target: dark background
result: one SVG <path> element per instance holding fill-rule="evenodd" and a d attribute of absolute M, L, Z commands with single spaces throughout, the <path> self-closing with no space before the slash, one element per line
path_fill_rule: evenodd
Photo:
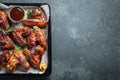
<path fill-rule="evenodd" d="M 120 0 L 1 0 L 1 2 L 5 2 L 28 3 L 40 3 L 42 2 L 50 4 L 51 8 L 51 13 L 52 19 L 51 17 L 52 25 L 52 73 L 48 79 L 46 80 L 120 80 Z"/>

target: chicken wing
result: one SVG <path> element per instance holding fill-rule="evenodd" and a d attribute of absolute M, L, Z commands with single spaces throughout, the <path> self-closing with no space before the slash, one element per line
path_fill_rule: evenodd
<path fill-rule="evenodd" d="M 46 42 L 44 34 L 42 30 L 40 29 L 36 30 L 34 30 L 28 38 L 27 40 L 28 44 L 30 47 L 36 45 L 36 43 L 39 43 L 42 47 L 46 48 Z"/>
<path fill-rule="evenodd" d="M 42 18 L 46 19 L 44 10 L 42 8 L 38 7 L 39 8 L 36 8 L 32 10 L 32 14 L 33 18 L 37 19 L 41 19 Z"/>
<path fill-rule="evenodd" d="M 0 69 L 7 64 L 7 63 L 10 58 L 10 54 L 8 50 L 5 50 L 5 52 L 4 50 L 2 54 L 0 54 Z"/>
<path fill-rule="evenodd" d="M 41 28 L 45 28 L 47 25 L 47 23 L 44 10 L 41 8 L 36 8 L 32 10 L 32 14 L 33 18 L 31 19 L 29 19 L 23 20 L 23 23 L 27 26 L 31 26 L 29 27 L 35 26 L 39 26 Z"/>
<path fill-rule="evenodd" d="M 8 35 L 8 33 L 7 35 L 3 29 L 1 30 L 0 31 L 0 49 L 13 49 L 14 47 L 14 45 L 11 39 Z"/>
<path fill-rule="evenodd" d="M 39 68 L 39 66 L 41 62 L 41 55 L 32 53 L 31 51 L 26 48 L 23 50 L 23 54 L 29 57 L 29 60 L 28 60 L 33 67 L 35 68 Z"/>
<path fill-rule="evenodd" d="M 13 37 L 15 42 L 19 44 L 17 45 L 23 46 L 21 47 L 25 47 L 27 43 L 24 37 L 25 37 L 29 35 L 30 35 L 31 31 L 29 27 L 21 27 L 19 28 L 15 28 L 12 32 Z"/>
<path fill-rule="evenodd" d="M 32 27 L 33 26 L 37 26 L 41 28 L 43 28 L 47 26 L 47 23 L 45 19 L 43 18 L 39 18 L 41 19 L 29 19 L 23 20 L 23 23 L 27 26 Z"/>
<path fill-rule="evenodd" d="M 14 71 L 19 63 L 19 62 L 15 56 L 15 55 L 14 51 L 13 51 L 11 56 L 9 60 L 7 66 L 6 64 L 6 69 L 9 71 Z"/>
<path fill-rule="evenodd" d="M 2 9 L 0 9 L 0 24 L 4 27 L 2 28 L 6 29 L 10 27 L 8 20 L 8 16 L 6 12 Z"/>
<path fill-rule="evenodd" d="M 24 67 L 27 71 L 30 67 L 30 66 L 25 57 L 22 51 L 20 50 L 14 50 L 13 52 L 15 56 L 19 62 L 19 64 L 23 66 L 23 69 Z"/>
<path fill-rule="evenodd" d="M 44 48 L 39 45 L 35 47 L 34 54 L 38 54 L 42 56 L 44 54 L 45 50 Z"/>
<path fill-rule="evenodd" d="M 7 70 L 12 71 L 14 71 L 17 65 L 19 64 L 23 66 L 23 69 L 24 67 L 27 71 L 30 67 L 30 66 L 26 59 L 25 58 L 25 57 L 22 52 L 21 50 L 13 50 L 12 56 L 11 57 L 9 61 L 8 62 L 7 67 L 6 65 Z"/>
<path fill-rule="evenodd" d="M 46 43 L 45 36 L 42 30 L 40 29 L 36 30 L 35 31 L 36 35 L 36 39 L 39 44 L 43 47 L 46 48 Z"/>
<path fill-rule="evenodd" d="M 36 36 L 35 32 L 31 32 L 30 36 L 28 37 L 27 42 L 28 46 L 31 47 L 36 45 L 36 40 L 37 42 L 36 37 Z"/>

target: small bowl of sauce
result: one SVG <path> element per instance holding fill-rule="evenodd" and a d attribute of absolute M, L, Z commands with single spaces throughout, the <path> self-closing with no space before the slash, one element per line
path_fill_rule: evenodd
<path fill-rule="evenodd" d="M 19 6 L 16 6 L 12 7 L 9 11 L 8 15 L 10 20 L 15 23 L 17 23 L 23 20 L 25 15 L 25 12 L 23 8 Z"/>

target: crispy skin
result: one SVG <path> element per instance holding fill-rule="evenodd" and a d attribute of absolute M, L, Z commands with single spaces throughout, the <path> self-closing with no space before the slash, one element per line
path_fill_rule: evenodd
<path fill-rule="evenodd" d="M 39 68 L 41 61 L 42 56 L 41 56 L 38 54 L 33 54 L 33 61 L 34 59 L 33 63 L 31 61 L 31 64 L 33 64 L 35 65 L 32 65 L 36 68 Z M 36 61 L 37 64 L 34 64 Z"/>
<path fill-rule="evenodd" d="M 0 69 L 7 64 L 7 63 L 10 58 L 10 54 L 8 50 L 5 50 L 5 52 L 4 50 L 2 54 L 0 54 Z"/>
<path fill-rule="evenodd" d="M 36 43 L 39 43 L 42 47 L 46 48 L 46 42 L 44 34 L 42 30 L 40 29 L 36 30 L 34 30 L 28 38 L 27 40 L 29 47 L 36 45 Z"/>
<path fill-rule="evenodd" d="M 23 50 L 23 54 L 29 57 L 29 61 L 31 65 L 35 68 L 39 68 L 39 66 L 41 62 L 41 55 L 36 53 L 32 53 L 31 51 L 26 48 Z"/>
<path fill-rule="evenodd" d="M 23 23 L 27 26 L 32 27 L 33 26 L 37 26 L 41 28 L 45 28 L 47 25 L 47 23 L 45 19 L 43 18 L 39 18 L 41 19 L 29 19 L 23 20 Z"/>
<path fill-rule="evenodd" d="M 34 54 L 38 54 L 42 56 L 44 54 L 45 50 L 44 48 L 39 45 L 35 47 Z"/>
<path fill-rule="evenodd" d="M 19 43 L 17 44 L 23 47 L 25 47 L 27 44 L 26 40 L 23 38 L 25 37 L 29 35 L 30 35 L 31 31 L 29 27 L 23 27 L 19 28 L 15 28 L 12 32 L 13 37 L 15 42 Z"/>
<path fill-rule="evenodd" d="M 6 64 L 6 69 L 9 71 L 14 71 L 19 63 L 19 62 L 15 56 L 15 55 L 14 51 L 13 51 L 9 61 L 8 62 L 7 66 Z"/>
<path fill-rule="evenodd" d="M 41 8 L 36 8 L 32 10 L 32 14 L 33 18 L 31 19 L 27 19 L 22 22 L 27 26 L 31 26 L 29 27 L 35 26 L 39 26 L 41 28 L 45 28 L 47 25 L 47 23 L 44 10 Z"/>
<path fill-rule="evenodd" d="M 28 37 L 27 42 L 28 46 L 31 47 L 36 45 L 36 40 L 37 42 L 36 37 L 36 36 L 35 32 L 31 32 L 30 36 Z"/>
<path fill-rule="evenodd" d="M 6 29 L 10 27 L 8 20 L 8 17 L 6 12 L 2 9 L 0 9 L 0 24 L 5 27 L 2 28 Z"/>
<path fill-rule="evenodd" d="M 10 37 L 6 34 L 4 30 L 2 30 L 4 29 L 0 30 L 0 49 L 13 49 L 14 47 L 14 45 Z"/>
<path fill-rule="evenodd" d="M 44 18 L 45 20 L 45 13 L 43 9 L 39 7 L 37 8 L 36 8 L 32 10 L 32 14 L 33 18 L 38 19 Z"/>
<path fill-rule="evenodd" d="M 35 30 L 37 42 L 43 47 L 46 48 L 46 42 L 44 34 L 42 30 L 40 29 L 36 30 Z"/>
<path fill-rule="evenodd" d="M 23 69 L 24 67 L 27 71 L 30 67 L 30 66 L 28 62 L 26 60 L 24 55 L 21 50 L 14 50 L 13 52 L 15 56 L 19 62 L 19 64 L 23 66 Z"/>
<path fill-rule="evenodd" d="M 26 61 L 25 57 L 22 52 L 21 50 L 13 50 L 12 56 L 11 57 L 9 61 L 8 62 L 7 67 L 6 65 L 7 70 L 12 71 L 14 71 L 15 70 L 17 65 L 19 64 L 23 66 L 23 69 L 24 67 L 27 71 L 30 67 L 30 66 L 28 62 Z"/>

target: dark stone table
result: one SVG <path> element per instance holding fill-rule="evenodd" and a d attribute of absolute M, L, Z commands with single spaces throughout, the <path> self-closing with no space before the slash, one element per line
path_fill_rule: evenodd
<path fill-rule="evenodd" d="M 1 0 L 1 2 L 7 2 L 28 3 L 45 2 L 49 3 L 51 7 L 52 19 L 52 52 L 53 50 L 52 57 L 52 73 L 48 79 L 46 80 L 120 80 L 120 0 Z"/>

